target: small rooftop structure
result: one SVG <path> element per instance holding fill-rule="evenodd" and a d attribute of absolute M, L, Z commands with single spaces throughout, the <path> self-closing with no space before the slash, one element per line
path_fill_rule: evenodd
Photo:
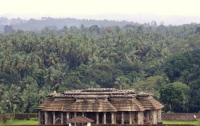
<path fill-rule="evenodd" d="M 161 110 L 163 107 L 163 105 L 155 99 L 154 99 L 152 94 L 143 92 L 137 92 L 133 90 L 120 90 L 113 88 L 89 88 L 87 89 L 66 91 L 62 93 L 55 93 L 57 92 L 52 93 L 47 96 L 47 100 L 42 103 L 42 104 L 38 106 L 39 120 L 39 124 L 55 124 L 55 119 L 60 117 L 60 124 L 63 124 L 76 117 L 81 116 L 94 120 L 92 123 L 99 124 L 145 124 L 145 123 L 152 124 L 156 124 L 162 121 L 161 116 Z"/>
<path fill-rule="evenodd" d="M 91 123 L 95 121 L 86 117 L 81 116 L 77 116 L 73 118 L 66 121 L 67 124 L 69 124 L 69 126 L 72 126 L 74 124 L 87 124 L 87 126 L 91 126 Z"/>

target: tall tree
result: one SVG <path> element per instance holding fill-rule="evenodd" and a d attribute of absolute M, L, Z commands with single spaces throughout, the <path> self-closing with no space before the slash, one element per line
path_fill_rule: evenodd
<path fill-rule="evenodd" d="M 162 102 L 163 103 L 167 106 L 165 106 L 165 111 L 175 112 L 179 112 L 184 111 L 184 104 L 185 106 L 188 102 L 188 100 L 185 93 L 183 92 L 187 92 L 189 91 L 189 87 L 184 84 L 178 83 L 171 83 L 173 84 L 168 84 L 162 87 L 160 91 L 160 98 Z"/>

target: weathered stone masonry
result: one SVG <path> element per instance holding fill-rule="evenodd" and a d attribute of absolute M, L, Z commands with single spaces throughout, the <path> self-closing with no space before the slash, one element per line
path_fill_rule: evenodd
<path fill-rule="evenodd" d="M 52 124 L 66 124 L 67 120 L 77 116 L 83 116 L 93 120 L 95 124 L 156 124 L 162 121 L 161 116 L 161 110 L 163 107 L 163 105 L 153 98 L 151 94 L 147 93 L 136 92 L 132 90 L 119 90 L 112 88 L 89 88 L 91 89 L 75 90 L 67 91 L 63 93 L 53 93 L 48 95 L 46 100 L 42 104 L 38 106 L 39 124 L 43 124 L 47 125 Z"/>

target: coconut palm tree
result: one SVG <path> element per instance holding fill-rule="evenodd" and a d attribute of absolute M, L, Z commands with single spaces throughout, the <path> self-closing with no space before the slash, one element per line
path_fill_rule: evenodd
<path fill-rule="evenodd" d="M 130 80 L 124 76 L 120 76 L 116 78 L 115 84 L 119 86 L 118 87 L 120 90 L 125 89 L 129 87 Z"/>
<path fill-rule="evenodd" d="M 2 97 L 2 100 L 8 109 L 8 113 L 12 113 L 16 112 L 16 109 L 18 108 L 14 107 L 20 103 L 20 99 L 21 93 L 20 94 L 21 88 L 13 84 L 12 84 L 8 90 L 7 88 L 5 92 L 4 90 L 4 93 Z"/>

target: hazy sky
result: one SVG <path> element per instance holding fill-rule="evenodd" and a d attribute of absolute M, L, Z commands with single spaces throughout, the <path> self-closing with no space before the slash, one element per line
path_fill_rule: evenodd
<path fill-rule="evenodd" d="M 176 15 L 183 16 L 200 16 L 200 0 L 0 0 L 0 16 L 7 16 L 9 17 L 13 16 L 18 17 L 40 17 L 44 16 L 59 17 L 66 17 L 85 18 L 96 17 L 104 15 L 104 14 L 109 15 L 128 15 L 143 14 L 150 15 L 148 14 L 157 15 L 172 16 Z M 117 18 L 113 16 L 108 18 L 112 19 Z"/>

